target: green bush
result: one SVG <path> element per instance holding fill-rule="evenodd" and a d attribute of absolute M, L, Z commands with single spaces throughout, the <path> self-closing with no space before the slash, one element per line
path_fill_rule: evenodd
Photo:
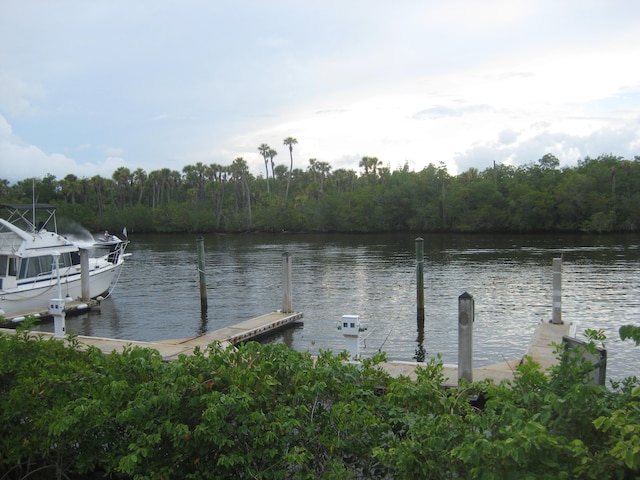
<path fill-rule="evenodd" d="M 439 358 L 418 369 L 416 381 L 388 376 L 381 367 L 382 354 L 357 365 L 345 363 L 346 357 L 323 351 L 318 358 L 277 345 L 250 343 L 235 349 L 213 344 L 206 349 L 166 364 L 155 350 L 136 348 L 108 355 L 79 344 L 72 336 L 66 343 L 22 333 L 0 336 L 0 479 L 69 478 L 201 479 L 210 478 L 422 478 L 445 479 L 472 478 L 633 478 L 640 473 L 640 395 L 637 378 L 628 379 L 610 388 L 587 386 L 585 371 L 577 356 L 563 353 L 565 362 L 545 376 L 531 361 L 519 367 L 514 382 L 462 384 L 458 389 L 445 389 Z"/>

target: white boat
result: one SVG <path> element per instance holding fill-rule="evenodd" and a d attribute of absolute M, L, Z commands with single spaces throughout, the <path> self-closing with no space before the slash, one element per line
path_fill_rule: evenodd
<path fill-rule="evenodd" d="M 0 208 L 8 212 L 8 218 L 0 218 L 0 315 L 9 318 L 47 310 L 50 300 L 60 295 L 68 300 L 88 300 L 107 294 L 118 275 L 126 257 L 125 250 L 129 242 L 113 236 L 99 248 L 80 246 L 58 232 L 55 214 L 56 207 L 48 204 L 0 204 Z M 82 263 L 88 271 L 82 272 Z M 81 263 L 81 256 L 88 258 Z M 83 250 L 88 253 L 80 255 Z"/>

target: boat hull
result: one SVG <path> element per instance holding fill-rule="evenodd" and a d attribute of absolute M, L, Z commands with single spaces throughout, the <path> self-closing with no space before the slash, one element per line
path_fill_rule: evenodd
<path fill-rule="evenodd" d="M 58 233 L 55 217 L 56 206 L 46 204 L 0 204 L 0 210 L 5 211 L 7 218 L 0 218 L 0 316 L 10 319 L 31 314 L 47 314 L 52 299 L 63 299 L 67 301 L 88 301 L 110 290 L 124 262 L 126 246 L 130 243 L 106 232 L 105 237 L 90 248 L 74 243 L 65 236 Z M 47 229 L 48 224 L 53 224 L 53 231 Z"/>
<path fill-rule="evenodd" d="M 4 316 L 8 318 L 18 315 L 25 315 L 36 312 L 47 311 L 50 299 L 58 298 L 58 287 L 57 278 L 53 277 L 47 280 L 32 283 L 9 290 L 0 290 L 0 309 L 4 312 Z M 95 298 L 106 293 L 114 282 L 123 262 L 115 263 L 91 271 L 89 278 L 89 298 Z M 60 277 L 60 290 L 62 298 L 80 299 L 82 295 L 81 273 Z"/>

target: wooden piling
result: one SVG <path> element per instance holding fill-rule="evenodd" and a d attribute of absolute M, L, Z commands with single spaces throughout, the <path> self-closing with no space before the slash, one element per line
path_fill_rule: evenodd
<path fill-rule="evenodd" d="M 473 382 L 472 348 L 474 313 L 474 301 L 473 296 L 466 292 L 459 296 L 458 333 L 458 379 L 464 379 L 469 382 Z"/>
<path fill-rule="evenodd" d="M 206 285 L 205 267 L 204 258 L 205 253 L 204 250 L 204 239 L 202 236 L 198 236 L 196 240 L 197 244 L 198 264 L 198 269 L 200 290 L 201 312 L 207 312 L 208 308 Z"/>
<path fill-rule="evenodd" d="M 415 239 L 416 259 L 416 282 L 417 304 L 417 324 L 418 332 L 424 334 L 425 309 L 424 302 L 424 239 L 419 237 Z"/>
<path fill-rule="evenodd" d="M 292 300 L 292 256 L 286 252 L 282 254 L 282 276 L 283 294 L 282 313 L 293 313 Z"/>
<path fill-rule="evenodd" d="M 562 303 L 562 258 L 553 258 L 553 290 L 552 301 L 553 305 L 552 316 L 552 324 L 563 324 L 561 311 Z"/>
<path fill-rule="evenodd" d="M 81 299 L 84 301 L 90 301 L 90 279 L 89 256 L 89 251 L 85 249 L 80 249 L 81 278 Z"/>

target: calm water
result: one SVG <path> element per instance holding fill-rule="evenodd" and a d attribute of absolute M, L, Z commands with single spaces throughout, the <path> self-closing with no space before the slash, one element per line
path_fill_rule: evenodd
<path fill-rule="evenodd" d="M 211 235 L 205 237 L 207 287 L 209 310 L 205 317 L 201 316 L 197 270 L 196 236 L 132 236 L 129 250 L 132 254 L 121 275 L 113 296 L 102 303 L 101 311 L 67 319 L 67 330 L 78 334 L 148 341 L 191 337 L 282 308 L 281 268 L 284 251 L 293 255 L 293 308 L 304 313 L 304 326 L 278 334 L 268 341 L 283 342 L 299 351 L 344 350 L 344 341 L 335 325 L 343 314 L 358 314 L 370 328 L 364 333 L 363 354 L 372 354 L 381 349 L 392 359 L 412 361 L 416 350 L 416 278 L 415 235 Z M 425 235 L 425 296 L 426 312 L 424 348 L 428 358 L 440 352 L 445 363 L 457 363 L 457 312 L 459 295 L 467 291 L 475 298 L 474 365 L 489 364 L 523 356 L 536 323 L 551 320 L 552 280 L 552 258 L 563 256 L 563 321 L 577 322 L 579 338 L 586 328 L 603 329 L 608 337 L 608 379 L 638 374 L 640 348 L 630 341 L 620 342 L 617 328 L 628 323 L 640 324 L 640 269 L 638 236 L 549 236 Z M 52 331 L 52 323 L 40 328 Z"/>

